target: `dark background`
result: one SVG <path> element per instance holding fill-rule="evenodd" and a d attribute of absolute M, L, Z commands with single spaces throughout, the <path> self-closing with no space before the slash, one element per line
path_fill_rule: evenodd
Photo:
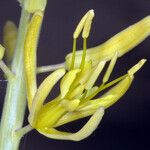
<path fill-rule="evenodd" d="M 42 30 L 38 52 L 38 65 L 45 65 L 63 62 L 66 54 L 70 52 L 72 45 L 72 34 L 76 25 L 84 13 L 91 8 L 95 10 L 96 15 L 91 34 L 89 39 L 88 46 L 91 47 L 103 42 L 115 34 L 150 14 L 150 0 L 127 0 L 123 1 L 119 0 L 48 0 L 48 2 Z M 144 67 L 136 74 L 134 82 L 129 90 L 121 100 L 110 108 L 106 110 L 106 113 L 101 124 L 92 136 L 81 142 L 59 141 L 49 139 L 39 134 L 38 132 L 34 131 L 28 134 L 23 138 L 20 150 L 40 150 L 44 149 L 57 150 L 78 150 L 82 149 L 91 150 L 91 149 L 98 150 L 150 150 L 150 144 L 149 140 L 150 132 L 150 101 L 149 97 L 150 89 L 150 64 L 148 60 Z M 129 68 L 142 58 L 150 59 L 150 39 L 148 38 L 133 50 L 118 61 L 112 77 L 113 78 L 117 77 L 125 72 Z M 2 29 L 6 20 L 14 20 L 18 25 L 20 14 L 20 8 L 16 0 L 0 0 L 0 44 L 2 41 Z M 2 107 L 6 86 L 6 81 L 0 81 L 0 107 Z M 69 126 L 66 126 L 65 129 L 73 131 L 79 128 L 86 120 L 87 119 L 73 123 Z M 41 81 L 43 77 L 41 75 L 38 80 Z M 81 40 L 78 47 L 81 48 Z M 2 73 L 0 79 L 3 79 Z"/>

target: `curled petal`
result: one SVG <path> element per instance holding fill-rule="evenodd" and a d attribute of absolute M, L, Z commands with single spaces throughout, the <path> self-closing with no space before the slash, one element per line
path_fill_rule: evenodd
<path fill-rule="evenodd" d="M 24 47 L 24 62 L 25 78 L 26 82 L 27 96 L 29 109 L 30 109 L 34 95 L 35 95 L 37 89 L 36 78 L 36 53 L 38 38 L 40 30 L 41 24 L 42 24 L 43 14 L 42 12 L 36 12 L 33 16 L 29 25 L 26 35 Z"/>
<path fill-rule="evenodd" d="M 38 129 L 39 132 L 49 138 L 56 139 L 66 140 L 79 141 L 84 139 L 91 135 L 96 129 L 101 121 L 102 118 L 104 114 L 104 108 L 102 107 L 100 107 L 93 115 L 89 120 L 79 131 L 75 133 L 71 133 L 61 132 L 57 130 L 53 129 L 47 129 L 49 128 L 43 129 Z"/>
<path fill-rule="evenodd" d="M 57 70 L 52 73 L 42 82 L 37 91 L 34 97 L 33 102 L 31 107 L 31 111 L 29 117 L 29 121 L 31 125 L 35 124 L 37 115 L 43 104 L 46 98 L 50 92 L 53 87 L 58 81 L 65 73 L 65 69 L 59 69 Z"/>

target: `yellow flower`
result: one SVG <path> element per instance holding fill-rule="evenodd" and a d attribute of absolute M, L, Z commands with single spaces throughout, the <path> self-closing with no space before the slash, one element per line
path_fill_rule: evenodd
<path fill-rule="evenodd" d="M 73 52 L 66 57 L 68 67 L 68 71 L 64 68 L 58 69 L 45 78 L 38 88 L 36 82 L 36 51 L 37 41 L 40 29 L 42 18 L 43 17 L 42 12 L 36 12 L 33 16 L 29 25 L 26 37 L 24 51 L 24 60 L 27 95 L 28 95 L 28 103 L 30 114 L 28 119 L 31 126 L 39 132 L 47 137 L 55 139 L 79 141 L 89 136 L 96 129 L 100 122 L 104 114 L 104 110 L 112 105 L 120 99 L 126 92 L 130 86 L 133 81 L 135 73 L 142 67 L 146 60 L 143 59 L 130 69 L 128 71 L 126 74 L 112 81 L 108 82 L 111 74 L 116 63 L 118 58 L 128 51 L 146 37 L 147 23 L 147 18 L 138 23 L 119 34 L 110 40 L 100 47 L 101 51 L 99 53 L 99 48 L 95 48 L 87 51 L 87 39 L 89 35 L 92 22 L 94 15 L 94 11 L 90 10 L 83 17 L 79 23 L 75 31 L 73 36 L 74 40 L 73 45 Z M 77 132 L 75 133 L 62 132 L 57 130 L 56 127 L 63 125 L 70 122 L 91 115 L 92 115 L 88 122 Z M 45 103 L 45 101 L 52 89 L 60 79 L 60 94 L 54 99 L 49 102 Z M 76 40 L 82 31 L 83 43 L 83 51 L 76 52 Z M 108 60 L 111 60 L 102 80 L 102 82 L 99 86 L 95 86 L 96 81 L 103 70 Z M 140 35 L 137 32 L 140 27 L 144 25 L 145 26 L 143 33 L 143 37 L 136 37 Z M 110 88 L 105 94 L 98 98 L 95 98 L 96 95 L 107 88 Z M 131 38 L 126 40 L 121 40 L 126 38 L 130 33 L 132 34 Z"/>

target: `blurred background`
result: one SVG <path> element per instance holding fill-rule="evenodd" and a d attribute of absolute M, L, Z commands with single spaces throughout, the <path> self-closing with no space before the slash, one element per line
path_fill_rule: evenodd
<path fill-rule="evenodd" d="M 40 150 L 44 149 L 57 150 L 79 150 L 84 149 L 89 150 L 93 149 L 98 150 L 150 150 L 150 144 L 149 140 L 150 132 L 150 100 L 149 96 L 150 88 L 150 38 L 147 38 L 146 40 L 123 57 L 119 59 L 111 77 L 111 79 L 117 78 L 120 75 L 124 74 L 127 70 L 141 59 L 146 57 L 148 60 L 144 67 L 135 75 L 135 79 L 130 89 L 121 100 L 110 108 L 106 110 L 106 112 L 102 122 L 94 133 L 88 138 L 80 142 L 60 141 L 49 139 L 40 134 L 36 131 L 33 131 L 24 136 L 19 150 Z M 88 47 L 92 47 L 104 42 L 115 34 L 150 14 L 150 0 L 127 0 L 123 1 L 119 0 L 56 0 L 48 0 L 48 4 L 46 10 L 38 50 L 38 64 L 39 66 L 59 63 L 64 62 L 64 57 L 72 50 L 72 35 L 77 24 L 81 17 L 90 9 L 94 9 L 96 14 L 92 28 L 92 32 L 88 41 Z M 20 14 L 20 6 L 16 0 L 0 0 L 0 43 L 2 43 L 2 32 L 4 24 L 7 20 L 12 20 L 18 25 Z M 2 80 L 4 79 L 1 71 L 0 78 L 0 115 L 1 113 L 7 82 Z M 75 131 L 81 127 L 87 120 L 87 118 L 80 121 L 77 121 L 63 128 L 68 131 Z M 40 83 L 47 74 L 38 76 L 38 82 Z M 78 43 L 78 48 L 82 48 L 82 40 L 80 39 Z"/>

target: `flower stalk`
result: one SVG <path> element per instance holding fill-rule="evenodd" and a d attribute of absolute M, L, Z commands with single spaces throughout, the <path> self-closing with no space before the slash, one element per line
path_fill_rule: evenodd
<path fill-rule="evenodd" d="M 26 31 L 30 17 L 30 15 L 26 10 L 22 9 L 21 17 L 20 22 L 19 28 L 18 35 L 15 52 L 11 68 L 11 71 L 15 74 L 15 78 L 8 78 L 8 81 L 6 94 L 4 102 L 3 110 L 1 119 L 0 132 L 0 149 L 3 150 L 18 150 L 20 142 L 21 136 L 16 134 L 15 131 L 20 128 L 22 127 L 26 105 L 26 101 L 25 84 L 24 76 L 23 61 L 23 49 Z"/>

